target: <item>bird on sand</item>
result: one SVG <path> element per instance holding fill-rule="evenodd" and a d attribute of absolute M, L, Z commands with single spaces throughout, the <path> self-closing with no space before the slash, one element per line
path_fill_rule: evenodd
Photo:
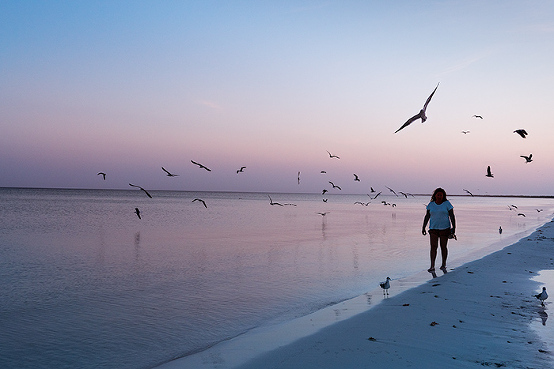
<path fill-rule="evenodd" d="M 360 181 L 359 176 L 357 174 L 353 174 L 354 176 L 354 181 Z"/>
<path fill-rule="evenodd" d="M 107 179 L 106 178 L 106 173 L 102 172 L 98 172 L 100 173 L 97 173 L 97 175 L 102 175 L 103 176 L 103 180 Z"/>
<path fill-rule="evenodd" d="M 519 134 L 522 138 L 526 138 L 526 134 L 527 136 L 528 134 L 525 129 L 518 129 L 512 132 L 515 133 Z"/>
<path fill-rule="evenodd" d="M 129 183 L 130 186 L 139 188 L 141 190 L 150 198 L 152 198 L 152 196 L 143 188 L 137 185 L 132 185 L 134 184 Z"/>
<path fill-rule="evenodd" d="M 270 200 L 270 205 L 272 205 L 285 206 L 282 204 L 277 202 L 273 202 L 270 196 L 268 194 L 268 196 Z"/>
<path fill-rule="evenodd" d="M 210 171 L 212 170 L 203 165 L 199 163 L 192 160 L 191 161 L 192 163 L 198 166 L 199 166 L 199 168 L 205 169 L 206 171 Z"/>
<path fill-rule="evenodd" d="M 409 119 L 396 131 L 393 133 L 396 133 L 409 125 L 418 119 L 421 119 L 421 123 L 423 123 L 427 120 L 426 111 L 427 107 L 433 96 L 438 87 L 438 83 L 437 85 L 431 94 L 426 101 L 423 107 L 418 114 L 415 115 Z"/>
<path fill-rule="evenodd" d="M 207 207 L 207 206 L 204 200 L 197 198 L 196 198 L 193 200 L 191 201 L 194 202 L 198 201 L 202 203 L 206 209 Z"/>
<path fill-rule="evenodd" d="M 171 173 L 163 167 L 160 168 L 165 172 L 167 176 L 172 177 L 178 176 L 179 175 Z"/>
<path fill-rule="evenodd" d="M 484 119 L 483 118 L 481 115 L 473 115 L 474 118 Z"/>
<path fill-rule="evenodd" d="M 469 190 L 465 189 L 463 189 L 463 190 L 473 197 L 474 196 Z"/>
<path fill-rule="evenodd" d="M 385 281 L 379 283 L 380 286 L 383 290 L 383 295 L 389 295 L 388 290 L 390 287 L 390 277 L 387 277 Z"/>
<path fill-rule="evenodd" d="M 542 290 L 542 292 L 534 296 L 541 301 L 541 305 L 544 306 L 544 302 L 548 297 L 548 295 L 546 291 L 546 287 L 543 287 Z"/>
<path fill-rule="evenodd" d="M 141 219 L 140 210 L 137 208 L 135 208 L 135 212 L 139 219 Z"/>
<path fill-rule="evenodd" d="M 238 173 L 242 173 L 246 168 L 245 166 L 241 166 L 240 169 L 239 168 L 236 172 L 238 175 Z"/>
<path fill-rule="evenodd" d="M 340 157 L 336 155 L 332 155 L 328 150 L 327 153 L 328 153 L 330 158 L 335 158 L 340 159 Z"/>
<path fill-rule="evenodd" d="M 529 156 L 520 155 L 520 157 L 524 158 L 526 161 L 526 163 L 528 163 L 532 161 L 532 154 L 529 154 Z"/>
<path fill-rule="evenodd" d="M 491 169 L 489 165 L 487 168 L 487 172 L 486 177 L 494 178 L 492 177 L 494 177 L 491 171 Z"/>
<path fill-rule="evenodd" d="M 333 182 L 329 181 L 329 182 L 332 186 L 334 188 L 338 188 L 336 189 L 342 190 L 340 186 L 334 184 Z"/>

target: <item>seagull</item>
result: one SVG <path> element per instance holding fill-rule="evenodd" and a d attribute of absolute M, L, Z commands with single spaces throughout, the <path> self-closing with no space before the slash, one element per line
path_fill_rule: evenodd
<path fill-rule="evenodd" d="M 461 133 L 466 134 L 470 133 L 470 131 L 466 130 L 462 131 L 461 132 Z"/>
<path fill-rule="evenodd" d="M 480 115 L 473 115 L 473 117 L 481 119 L 482 119 L 484 118 Z"/>
<path fill-rule="evenodd" d="M 373 187 L 370 186 L 370 192 L 373 193 L 376 191 L 374 190 Z"/>
<path fill-rule="evenodd" d="M 135 185 L 129 183 L 130 186 L 139 188 L 141 190 L 150 198 L 152 198 L 152 196 L 143 188 L 139 186 Z"/>
<path fill-rule="evenodd" d="M 390 277 L 387 277 L 385 281 L 379 283 L 380 286 L 383 290 L 383 295 L 389 295 L 388 290 L 390 287 Z"/>
<path fill-rule="evenodd" d="M 394 190 L 387 186 L 384 187 L 386 187 L 390 190 L 389 191 L 393 193 L 394 195 L 398 197 L 398 195 Z"/>
<path fill-rule="evenodd" d="M 329 182 L 332 186 L 334 188 L 339 188 L 337 189 L 342 190 L 340 186 L 334 184 L 333 182 L 329 181 Z"/>
<path fill-rule="evenodd" d="M 499 228 L 499 234 L 502 234 L 503 230 L 501 226 Z"/>
<path fill-rule="evenodd" d="M 487 172 L 486 177 L 494 178 L 492 177 L 494 177 L 492 173 L 491 172 L 490 166 L 487 167 Z"/>
<path fill-rule="evenodd" d="M 544 306 L 544 299 L 545 301 L 548 297 L 547 290 L 546 292 L 546 287 L 543 287 L 542 290 L 542 292 L 534 296 L 541 301 L 541 305 Z"/>
<path fill-rule="evenodd" d="M 522 138 L 526 138 L 526 134 L 527 135 L 529 134 L 525 131 L 527 130 L 522 129 L 518 129 L 512 132 L 515 133 L 519 134 Z"/>
<path fill-rule="evenodd" d="M 198 201 L 202 203 L 205 207 L 206 209 L 207 207 L 207 206 L 204 200 L 198 198 L 194 198 L 196 199 L 192 200 L 192 202 Z"/>
<path fill-rule="evenodd" d="M 469 190 L 465 189 L 463 189 L 463 190 L 473 197 L 474 196 Z"/>
<path fill-rule="evenodd" d="M 357 174 L 353 174 L 355 178 L 354 177 L 354 181 L 360 181 L 359 176 Z"/>
<path fill-rule="evenodd" d="M 298 171 L 297 179 L 297 183 L 300 184 L 300 173 L 302 172 Z"/>
<path fill-rule="evenodd" d="M 328 151 L 327 151 L 329 155 L 330 158 L 335 158 L 340 159 L 340 157 L 335 155 L 333 155 Z"/>
<path fill-rule="evenodd" d="M 137 208 L 135 208 L 135 212 L 139 219 L 141 219 L 140 210 Z"/>
<path fill-rule="evenodd" d="M 408 198 L 408 194 L 401 191 L 398 192 L 401 194 L 406 198 Z"/>
<path fill-rule="evenodd" d="M 323 170 L 319 173 L 323 174 L 327 173 L 327 172 Z"/>
<path fill-rule="evenodd" d="M 371 197 L 370 195 L 371 200 L 372 199 L 376 199 L 382 192 L 380 192 L 378 193 L 372 198 Z"/>
<path fill-rule="evenodd" d="M 418 119 L 421 119 L 422 124 L 423 123 L 427 120 L 426 111 L 428 105 L 435 92 L 438 87 L 438 83 L 437 85 L 431 94 L 426 101 L 423 107 L 418 114 L 415 115 L 409 119 L 396 131 L 393 133 L 396 133 L 412 123 L 413 122 Z"/>
<path fill-rule="evenodd" d="M 172 177 L 178 176 L 179 175 L 171 173 L 168 171 L 163 167 L 160 168 L 165 172 L 166 172 L 167 176 Z"/>
<path fill-rule="evenodd" d="M 326 198 L 322 199 L 322 201 L 326 203 L 328 200 L 329 199 L 324 199 Z"/>
<path fill-rule="evenodd" d="M 206 171 L 210 171 L 212 170 L 203 165 L 199 163 L 192 160 L 191 161 L 192 163 L 198 166 L 199 166 L 199 168 L 205 169 Z"/>
<path fill-rule="evenodd" d="M 538 212 L 544 211 L 543 210 L 543 209 L 534 209 Z"/>
<path fill-rule="evenodd" d="M 102 175 L 103 176 L 103 180 L 107 179 L 106 178 L 106 173 L 102 172 L 98 172 L 100 173 L 97 173 L 97 175 Z"/>
<path fill-rule="evenodd" d="M 528 156 L 521 155 L 520 157 L 524 158 L 526 161 L 526 163 L 528 163 L 532 161 L 532 154 L 528 154 L 530 155 Z"/>
<path fill-rule="evenodd" d="M 246 167 L 245 166 L 241 166 L 243 167 L 239 167 L 241 168 L 237 170 L 236 173 L 239 174 L 237 173 L 242 173 Z"/>
<path fill-rule="evenodd" d="M 324 217 L 330 212 L 322 212 L 324 213 L 320 212 L 316 213 Z"/>
<path fill-rule="evenodd" d="M 516 215 L 525 217 L 527 216 L 523 213 L 519 213 Z"/>
<path fill-rule="evenodd" d="M 269 195 L 268 196 L 270 200 L 270 205 L 274 205 L 283 206 L 283 204 L 275 202 L 274 203 Z"/>
<path fill-rule="evenodd" d="M 327 192 L 329 191 L 327 189 L 323 189 L 322 191 L 322 195 L 323 195 Z"/>

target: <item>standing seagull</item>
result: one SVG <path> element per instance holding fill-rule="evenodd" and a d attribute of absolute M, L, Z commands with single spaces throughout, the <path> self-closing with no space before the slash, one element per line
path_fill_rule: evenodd
<path fill-rule="evenodd" d="M 396 133 L 412 123 L 413 122 L 418 119 L 421 119 L 422 124 L 423 123 L 427 120 L 426 111 L 427 107 L 433 96 L 438 87 L 438 83 L 437 85 L 431 94 L 426 101 L 423 107 L 418 114 L 415 115 L 409 119 L 396 131 L 393 133 Z"/>
<path fill-rule="evenodd" d="M 330 158 L 335 158 L 340 159 L 340 157 L 336 155 L 332 155 L 329 151 L 327 151 L 329 155 Z"/>
<path fill-rule="evenodd" d="M 486 177 L 494 178 L 492 177 L 494 177 L 492 173 L 491 174 L 491 169 L 489 165 L 487 168 L 487 172 Z"/>
<path fill-rule="evenodd" d="M 198 201 L 202 203 L 205 207 L 206 209 L 207 207 L 207 206 L 204 200 L 198 198 L 194 198 L 196 199 L 192 200 L 192 202 Z"/>
<path fill-rule="evenodd" d="M 526 138 L 526 134 L 527 136 L 528 134 L 525 129 L 518 129 L 512 132 L 515 133 L 519 134 L 522 138 Z"/>
<path fill-rule="evenodd" d="M 380 286 L 383 290 L 383 295 L 389 295 L 388 290 L 390 287 L 390 277 L 387 277 L 385 281 L 379 283 Z"/>
<path fill-rule="evenodd" d="M 521 155 L 520 157 L 524 158 L 526 161 L 526 163 L 528 163 L 532 161 L 532 154 L 528 154 L 530 155 L 528 156 Z"/>
<path fill-rule="evenodd" d="M 135 208 L 135 212 L 139 219 L 141 219 L 140 210 L 137 208 Z"/>
<path fill-rule="evenodd" d="M 198 166 L 199 166 L 199 168 L 205 169 L 206 171 L 210 171 L 212 170 L 203 165 L 199 163 L 192 160 L 191 161 L 192 163 Z"/>
<path fill-rule="evenodd" d="M 548 295 L 546 291 L 546 287 L 543 287 L 542 290 L 542 292 L 534 296 L 541 301 L 541 305 L 544 306 L 544 299 L 545 301 L 548 297 Z"/>
<path fill-rule="evenodd" d="M 141 190 L 150 198 L 152 198 L 152 196 L 143 188 L 139 186 L 135 185 L 129 183 L 130 186 L 139 188 Z"/>
<path fill-rule="evenodd" d="M 163 167 L 160 168 L 165 172 L 167 176 L 172 177 L 178 176 L 179 175 L 171 173 L 168 171 Z"/>
<path fill-rule="evenodd" d="M 98 172 L 100 173 L 97 173 L 97 175 L 102 175 L 103 176 L 103 180 L 107 179 L 106 178 L 106 173 L 102 172 Z"/>

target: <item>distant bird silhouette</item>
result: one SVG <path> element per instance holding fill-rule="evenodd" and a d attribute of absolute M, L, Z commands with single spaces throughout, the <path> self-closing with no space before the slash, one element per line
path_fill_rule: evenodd
<path fill-rule="evenodd" d="M 355 178 L 354 177 L 354 181 L 360 181 L 359 176 L 357 174 L 353 174 Z"/>
<path fill-rule="evenodd" d="M 469 190 L 463 189 L 463 190 L 473 197 L 474 196 Z"/>
<path fill-rule="evenodd" d="M 329 191 L 327 189 L 323 189 L 322 191 L 322 195 L 323 195 Z"/>
<path fill-rule="evenodd" d="M 325 201 L 325 203 L 329 200 L 327 199 L 322 199 L 324 203 Z"/>
<path fill-rule="evenodd" d="M 284 206 L 284 205 L 280 203 L 274 202 L 273 201 L 269 195 L 268 196 L 270 200 L 270 205 L 273 205 Z"/>
<path fill-rule="evenodd" d="M 376 194 L 372 199 L 376 199 L 382 192 L 380 192 Z M 371 199 L 371 196 L 370 197 Z"/>
<path fill-rule="evenodd" d="M 470 131 L 466 130 L 462 131 L 461 132 L 461 133 L 466 134 L 470 133 Z"/>
<path fill-rule="evenodd" d="M 338 190 L 342 190 L 340 186 L 334 184 L 333 182 L 329 181 L 329 182 L 332 186 L 333 188 L 337 188 Z"/>
<path fill-rule="evenodd" d="M 542 292 L 534 296 L 541 301 L 541 305 L 544 306 L 544 302 L 548 297 L 547 290 L 546 292 L 546 287 L 543 287 L 542 290 Z"/>
<path fill-rule="evenodd" d="M 527 138 L 525 137 L 529 134 L 525 131 L 527 130 L 522 129 L 518 129 L 512 132 L 515 133 L 519 134 L 522 138 Z"/>
<path fill-rule="evenodd" d="M 335 158 L 340 159 L 340 157 L 336 155 L 332 155 L 329 151 L 327 151 L 329 155 L 330 158 Z"/>
<path fill-rule="evenodd" d="M 482 119 L 484 118 L 480 115 L 473 115 L 473 117 L 481 119 Z"/>
<path fill-rule="evenodd" d="M 426 101 L 423 107 L 418 114 L 415 115 L 409 119 L 396 131 L 393 133 L 396 133 L 409 125 L 418 119 L 421 119 L 421 123 L 423 123 L 427 120 L 426 111 L 427 107 L 433 96 L 438 87 L 438 83 L 437 85 L 431 94 Z"/>
<path fill-rule="evenodd" d="M 387 277 L 385 281 L 379 283 L 380 286 L 383 290 L 383 295 L 389 295 L 389 293 L 388 291 L 390 287 L 390 281 L 391 281 L 390 277 Z"/>
<path fill-rule="evenodd" d="M 487 172 L 486 177 L 494 178 L 492 177 L 494 177 L 492 173 L 491 174 L 491 169 L 489 165 L 487 168 Z"/>
<path fill-rule="evenodd" d="M 134 184 L 129 183 L 130 186 L 139 188 L 141 190 L 150 198 L 152 198 L 152 196 L 143 188 L 137 185 L 132 185 Z"/>
<path fill-rule="evenodd" d="M 161 167 L 161 169 L 165 172 L 167 176 L 172 177 L 179 176 L 179 175 L 171 173 L 164 168 L 165 167 Z"/>
<path fill-rule="evenodd" d="M 246 168 L 245 166 L 241 166 L 243 167 L 239 167 L 241 168 L 237 170 L 236 173 L 239 174 L 237 173 L 242 173 Z"/>
<path fill-rule="evenodd" d="M 516 215 L 525 217 L 527 216 L 523 213 L 519 213 Z"/>
<path fill-rule="evenodd" d="M 301 172 L 299 170 L 298 172 L 297 179 L 297 183 L 300 184 L 300 176 Z"/>
<path fill-rule="evenodd" d="M 374 187 L 370 187 L 370 192 L 373 193 L 376 191 L 372 188 Z"/>
<path fill-rule="evenodd" d="M 100 173 L 97 173 L 97 175 L 102 175 L 104 181 L 106 178 L 106 173 L 102 172 L 98 172 Z"/>
<path fill-rule="evenodd" d="M 196 198 L 193 200 L 191 201 L 194 202 L 198 201 L 202 203 L 206 209 L 207 207 L 207 206 L 204 200 L 197 198 Z"/>
<path fill-rule="evenodd" d="M 330 212 L 322 212 L 324 213 L 320 212 L 316 213 L 324 217 Z"/>
<path fill-rule="evenodd" d="M 499 228 L 499 234 L 502 234 L 503 230 L 501 226 Z"/>
<path fill-rule="evenodd" d="M 141 219 L 140 210 L 137 208 L 135 208 L 135 212 L 139 219 Z"/>
<path fill-rule="evenodd" d="M 543 210 L 543 209 L 534 209 L 538 212 L 544 211 Z"/>
<path fill-rule="evenodd" d="M 388 188 L 386 189 L 390 189 L 388 190 L 394 194 L 394 195 L 398 197 L 398 194 L 391 188 L 387 186 L 384 186 Z"/>
<path fill-rule="evenodd" d="M 199 163 L 192 160 L 191 161 L 192 163 L 198 166 L 199 166 L 199 168 L 205 169 L 206 171 L 210 171 L 212 170 L 203 165 Z"/>
<path fill-rule="evenodd" d="M 526 163 L 528 163 L 532 161 L 532 154 L 529 154 L 529 156 L 520 155 L 520 157 L 524 158 L 526 161 Z"/>
<path fill-rule="evenodd" d="M 319 173 L 323 174 L 327 173 L 327 172 L 323 170 Z"/>

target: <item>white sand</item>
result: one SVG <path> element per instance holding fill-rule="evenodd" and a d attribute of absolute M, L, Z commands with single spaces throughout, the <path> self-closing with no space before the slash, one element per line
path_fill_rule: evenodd
<path fill-rule="evenodd" d="M 350 302 L 348 309 L 341 309 L 341 304 L 308 317 L 309 324 L 299 324 L 301 320 L 290 322 L 286 329 L 289 333 L 297 328 L 297 340 L 244 362 L 262 349 L 266 339 L 268 347 L 276 347 L 283 339 L 278 331 L 269 329 L 248 335 L 250 342 L 243 338 L 238 346 L 232 340 L 206 352 L 168 363 L 162 368 L 313 368 L 467 368 L 490 367 L 525 368 L 554 368 L 554 358 L 540 331 L 550 329 L 547 312 L 554 295 L 554 285 L 544 308 L 533 295 L 541 291 L 543 285 L 535 280 L 539 271 L 554 269 L 554 222 L 549 222 L 529 236 L 510 246 L 476 261 L 465 264 L 444 275 L 438 270 L 438 276 L 421 285 L 392 296 L 367 311 L 358 314 L 355 308 L 356 300 Z M 327 324 L 334 319 L 337 323 L 322 329 L 319 323 L 320 319 Z M 396 288 L 400 282 L 392 280 L 391 291 Z"/>

